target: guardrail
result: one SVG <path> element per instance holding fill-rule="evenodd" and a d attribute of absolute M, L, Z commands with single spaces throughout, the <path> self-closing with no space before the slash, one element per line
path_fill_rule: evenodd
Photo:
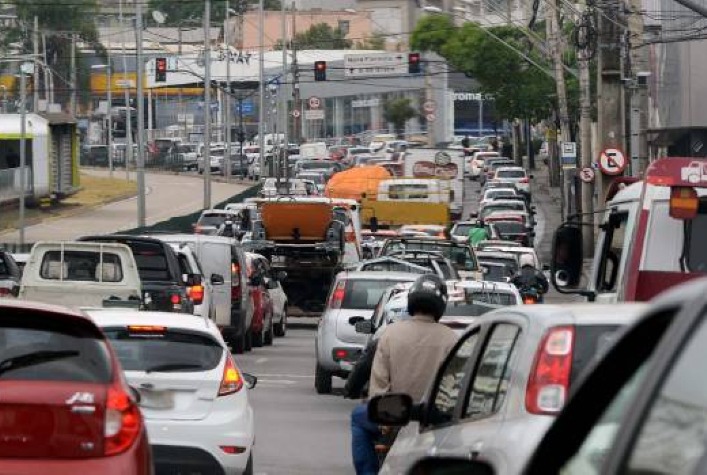
<path fill-rule="evenodd" d="M 0 202 L 7 201 L 19 198 L 21 195 L 22 186 L 21 175 L 21 168 L 16 168 L 0 169 Z M 32 190 L 32 172 L 31 168 L 27 166 L 25 169 L 25 196 L 31 196 Z"/>

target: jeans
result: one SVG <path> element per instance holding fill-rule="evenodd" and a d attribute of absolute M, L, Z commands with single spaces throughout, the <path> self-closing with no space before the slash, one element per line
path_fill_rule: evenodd
<path fill-rule="evenodd" d="M 380 435 L 379 427 L 368 419 L 367 403 L 364 402 L 353 409 L 351 417 L 352 453 L 353 461 L 357 475 L 374 475 L 378 473 L 378 457 L 375 451 L 375 441 Z"/>

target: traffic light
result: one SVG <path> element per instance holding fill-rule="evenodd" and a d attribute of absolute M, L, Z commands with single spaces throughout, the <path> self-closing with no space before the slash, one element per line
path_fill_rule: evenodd
<path fill-rule="evenodd" d="M 155 82 L 166 82 L 167 70 L 167 58 L 163 57 L 156 58 L 156 63 Z"/>
<path fill-rule="evenodd" d="M 421 74 L 421 58 L 420 53 L 408 53 L 408 72 L 411 74 Z"/>
<path fill-rule="evenodd" d="M 326 61 L 316 61 L 314 64 L 314 77 L 315 81 L 326 81 L 326 67 L 327 69 Z"/>

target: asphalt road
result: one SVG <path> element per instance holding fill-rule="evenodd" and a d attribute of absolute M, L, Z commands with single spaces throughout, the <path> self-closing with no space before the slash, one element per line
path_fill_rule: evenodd
<path fill-rule="evenodd" d="M 112 203 L 71 216 L 57 219 L 51 219 L 26 228 L 26 242 L 32 242 L 43 240 L 71 240 L 84 235 L 111 233 L 136 227 L 137 205 L 137 197 Z M 202 209 L 203 201 L 203 179 L 198 176 L 146 173 L 146 217 L 148 225 L 174 217 L 190 213 Z M 212 202 L 217 203 L 246 189 L 244 185 L 216 182 L 212 182 Z M 18 241 L 17 230 L 0 234 L 0 241 L 9 243 Z M 91 170 L 87 172 L 101 176 L 107 176 L 107 172 Z"/>
<path fill-rule="evenodd" d="M 262 475 L 284 474 L 293 475 L 328 474 L 354 474 L 350 452 L 349 414 L 357 402 L 341 397 L 342 380 L 334 377 L 334 390 L 332 395 L 317 395 L 314 388 L 314 369 L 315 365 L 314 348 L 315 328 L 301 329 L 290 329 L 284 338 L 276 338 L 273 346 L 260 348 L 244 355 L 235 355 L 236 361 L 241 369 L 258 377 L 257 386 L 250 392 L 251 402 L 255 410 L 256 426 L 256 441 L 254 461 L 254 473 Z"/>

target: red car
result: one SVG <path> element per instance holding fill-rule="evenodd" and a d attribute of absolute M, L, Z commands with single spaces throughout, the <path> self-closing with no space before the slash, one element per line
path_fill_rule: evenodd
<path fill-rule="evenodd" d="M 258 347 L 265 345 L 271 345 L 273 341 L 273 303 L 267 287 L 268 277 L 268 266 L 266 258 L 258 254 L 250 253 L 246 253 L 248 283 L 247 287 L 253 306 L 253 316 L 251 324 L 251 331 L 253 346 Z"/>
<path fill-rule="evenodd" d="M 120 364 L 102 332 L 86 316 L 63 308 L 30 302 L 2 300 L 0 304 L 0 435 L 0 472 L 17 474 L 152 474 L 152 458 L 143 419 L 133 391 L 126 383 Z"/>

